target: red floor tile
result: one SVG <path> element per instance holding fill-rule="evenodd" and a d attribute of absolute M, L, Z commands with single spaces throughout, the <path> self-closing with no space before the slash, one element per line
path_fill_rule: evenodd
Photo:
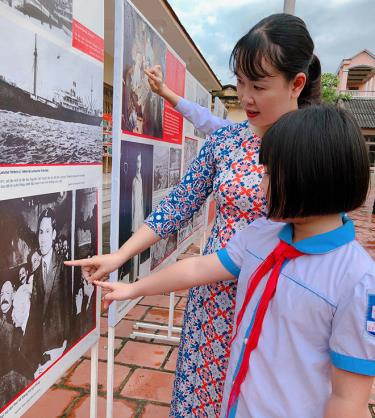
<path fill-rule="evenodd" d="M 99 353 L 98 355 L 100 360 L 107 360 L 107 356 L 108 356 L 107 352 L 108 348 L 108 338 L 106 337 L 100 337 L 99 344 Z M 121 345 L 121 340 L 115 338 L 114 341 L 114 347 L 116 351 Z M 91 358 L 91 350 L 90 350 L 85 353 L 85 357 Z"/>
<path fill-rule="evenodd" d="M 113 405 L 113 418 L 131 418 L 135 417 L 137 406 L 135 402 L 124 400 L 114 400 Z M 90 414 L 90 396 L 85 396 L 76 404 L 73 410 L 68 416 L 67 418 L 89 418 Z M 97 414 L 97 418 L 104 418 L 106 415 L 106 399 L 102 397 L 98 397 Z"/>
<path fill-rule="evenodd" d="M 182 297 L 176 306 L 176 310 L 177 309 L 185 310 L 187 301 L 187 298 L 186 297 Z"/>
<path fill-rule="evenodd" d="M 169 311 L 168 309 L 164 308 L 151 308 L 147 314 L 144 319 L 144 322 L 148 322 L 157 323 L 165 325 L 168 323 Z M 183 319 L 183 312 L 179 310 L 175 310 L 174 315 L 174 325 L 177 326 L 181 326 Z"/>
<path fill-rule="evenodd" d="M 104 336 L 107 336 L 108 330 L 108 318 L 106 317 L 100 317 L 100 334 Z"/>
<path fill-rule="evenodd" d="M 142 369 L 136 369 L 125 386 L 121 393 L 123 396 L 137 399 L 141 399 L 165 403 L 170 403 L 171 396 L 174 378 L 174 374 L 164 372 Z"/>
<path fill-rule="evenodd" d="M 51 388 L 24 414 L 21 416 L 24 418 L 53 418 L 60 417 L 68 407 L 71 403 L 79 394 L 79 392 L 62 389 L 55 389 Z"/>
<path fill-rule="evenodd" d="M 169 407 L 159 406 L 160 405 L 147 404 L 141 416 L 141 418 L 168 418 L 169 416 L 169 412 L 170 408 Z"/>
<path fill-rule="evenodd" d="M 123 319 L 116 325 L 115 332 L 116 337 L 123 338 L 129 338 L 130 335 L 133 331 L 133 326 L 135 323 L 135 321 L 131 321 L 126 319 Z"/>
<path fill-rule="evenodd" d="M 169 295 L 159 295 L 155 296 L 147 296 L 142 299 L 139 303 L 139 305 L 144 305 L 156 307 L 160 307 L 169 308 L 169 303 L 170 299 Z M 175 302 L 176 304 L 176 299 Z"/>
<path fill-rule="evenodd" d="M 90 389 L 91 363 L 90 361 L 85 359 L 74 371 L 68 378 L 65 384 L 69 386 L 77 387 L 81 387 L 88 390 Z M 114 373 L 114 391 L 117 391 L 122 382 L 127 378 L 130 368 L 122 365 L 115 364 Z M 107 378 L 107 363 L 99 362 L 98 365 L 98 381 L 99 389 L 106 392 Z"/>
<path fill-rule="evenodd" d="M 168 346 L 164 346 L 155 344 L 150 344 L 142 342 L 134 341 L 128 341 L 118 354 L 115 359 L 116 363 L 117 362 L 134 365 L 133 364 L 143 367 L 159 368 L 164 361 L 170 349 Z"/>
<path fill-rule="evenodd" d="M 172 371 L 175 371 L 178 354 L 178 349 L 176 348 L 174 349 L 173 349 L 172 353 L 169 358 L 165 366 L 164 365 L 164 369 Z"/>
<path fill-rule="evenodd" d="M 182 290 L 175 293 L 176 296 L 180 296 L 187 297 L 189 293 L 189 292 L 188 288 L 187 290 Z"/>
<path fill-rule="evenodd" d="M 136 305 L 136 306 L 129 311 L 126 316 L 126 319 L 131 320 L 141 320 L 148 308 L 147 306 Z"/>

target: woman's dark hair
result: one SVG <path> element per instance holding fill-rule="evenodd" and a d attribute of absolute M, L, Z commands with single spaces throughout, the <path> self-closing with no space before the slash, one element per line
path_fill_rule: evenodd
<path fill-rule="evenodd" d="M 266 166 L 270 179 L 267 198 L 270 218 L 290 218 L 331 214 L 350 211 L 356 209 L 365 201 L 368 190 L 370 173 L 368 156 L 364 139 L 357 124 L 350 114 L 341 109 L 323 105 L 308 107 L 288 113 L 280 118 L 266 133 L 263 138 L 260 153 L 260 163 Z"/>
<path fill-rule="evenodd" d="M 298 106 L 301 107 L 312 104 L 319 104 L 321 99 L 321 88 L 320 84 L 321 70 L 320 61 L 314 54 L 314 44 L 303 20 L 290 14 L 273 14 L 263 19 L 238 41 L 231 54 L 230 61 L 230 66 L 233 72 L 237 75 L 239 70 L 248 78 L 255 81 L 263 77 L 270 76 L 264 67 L 266 61 L 285 76 L 288 81 L 292 80 L 298 73 L 302 72 L 306 74 L 306 83 L 298 99 Z"/>

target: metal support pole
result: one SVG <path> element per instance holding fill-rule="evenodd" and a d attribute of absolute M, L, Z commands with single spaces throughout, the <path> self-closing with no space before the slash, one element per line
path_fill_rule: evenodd
<path fill-rule="evenodd" d="M 90 404 L 90 418 L 97 418 L 97 406 L 98 384 L 98 354 L 99 344 L 97 341 L 96 344 L 92 347 L 91 352 L 91 369 Z"/>
<path fill-rule="evenodd" d="M 283 12 L 286 13 L 294 15 L 295 13 L 295 1 L 297 0 L 284 0 L 284 7 Z"/>
<path fill-rule="evenodd" d="M 114 348 L 115 328 L 110 326 L 108 328 L 108 342 L 107 365 L 107 389 L 106 412 L 106 418 L 112 418 L 113 414 L 113 395 L 114 373 Z"/>

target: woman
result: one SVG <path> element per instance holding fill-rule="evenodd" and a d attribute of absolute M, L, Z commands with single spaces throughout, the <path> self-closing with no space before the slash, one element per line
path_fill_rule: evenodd
<path fill-rule="evenodd" d="M 174 233 L 186 224 L 213 191 L 217 206 L 215 223 L 205 249 L 205 254 L 211 253 L 224 246 L 233 235 L 265 212 L 265 204 L 259 187 L 263 170 L 258 158 L 261 138 L 268 128 L 287 112 L 320 100 L 320 62 L 313 53 L 314 45 L 303 21 L 297 17 L 285 14 L 276 14 L 263 19 L 238 41 L 232 52 L 230 63 L 237 78 L 237 90 L 240 102 L 247 115 L 248 121 L 220 129 L 208 139 L 182 180 L 151 214 L 140 229 L 114 254 L 94 257 L 90 260 L 77 261 L 68 264 L 83 266 L 86 276 L 91 280 L 102 279 L 129 259 L 163 238 Z M 229 344 L 232 331 L 236 286 L 233 282 L 211 284 L 190 290 L 181 338 L 170 417 L 215 417 L 219 415 L 229 355 Z"/>

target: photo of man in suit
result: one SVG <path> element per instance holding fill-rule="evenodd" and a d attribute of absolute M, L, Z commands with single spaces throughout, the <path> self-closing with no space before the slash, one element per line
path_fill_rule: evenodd
<path fill-rule="evenodd" d="M 72 283 L 68 268 L 64 266 L 62 256 L 58 255 L 54 248 L 54 242 L 57 236 L 55 215 L 52 208 L 47 208 L 39 215 L 37 232 L 39 245 L 39 252 L 41 256 L 39 267 L 35 270 L 34 274 L 30 313 L 29 319 L 25 334 L 27 340 L 33 339 L 33 344 L 38 344 L 37 349 L 33 350 L 33 360 L 35 368 L 34 377 L 36 378 L 58 359 L 62 356 L 68 345 L 70 337 L 70 323 L 72 315 Z"/>

